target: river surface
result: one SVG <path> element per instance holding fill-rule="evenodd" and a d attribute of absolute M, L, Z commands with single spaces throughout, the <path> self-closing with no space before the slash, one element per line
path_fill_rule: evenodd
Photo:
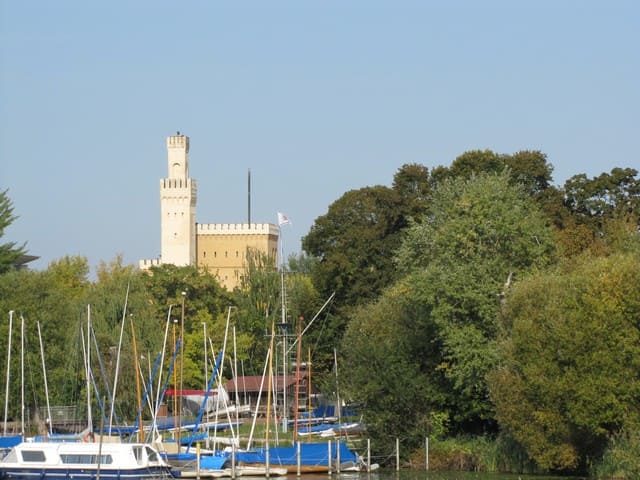
<path fill-rule="evenodd" d="M 581 477 L 564 477 L 539 475 L 507 474 L 476 472 L 430 472 L 418 470 L 404 470 L 396 471 L 392 469 L 390 470 L 380 470 L 370 473 L 342 473 L 338 475 L 335 474 L 331 476 L 319 474 L 307 474 L 301 475 L 300 480 L 327 480 L 330 478 L 333 480 L 582 480 Z M 294 480 L 298 477 L 294 475 L 288 475 L 288 480 Z"/>

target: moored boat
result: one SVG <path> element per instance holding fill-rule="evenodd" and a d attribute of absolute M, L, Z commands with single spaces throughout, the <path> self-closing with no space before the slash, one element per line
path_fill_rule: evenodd
<path fill-rule="evenodd" d="M 72 478 L 78 480 L 100 478 L 105 480 L 134 479 L 166 479 L 173 478 L 170 467 L 152 447 L 144 444 L 124 443 L 38 442 L 22 442 L 11 449 L 8 455 L 0 461 L 0 479 L 20 479 L 37 478 L 43 480 L 60 480 Z"/>
<path fill-rule="evenodd" d="M 291 446 L 279 446 L 259 449 L 243 452 L 236 452 L 235 456 L 239 466 L 258 466 L 263 467 L 267 465 L 274 468 L 284 468 L 289 473 L 297 473 L 298 469 L 302 473 L 323 473 L 348 467 L 351 468 L 359 463 L 359 457 L 342 442 L 336 442 L 332 450 L 327 443 L 315 443 L 309 442 Z"/>

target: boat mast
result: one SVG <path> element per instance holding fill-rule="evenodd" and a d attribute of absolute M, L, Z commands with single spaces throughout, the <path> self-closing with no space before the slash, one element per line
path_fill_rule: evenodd
<path fill-rule="evenodd" d="M 178 397 L 178 417 L 177 421 L 178 421 L 177 437 L 178 445 L 180 445 L 181 429 L 181 415 L 183 406 L 183 379 L 184 357 L 184 346 L 185 342 L 184 333 L 185 305 L 186 290 L 181 292 L 182 297 L 181 314 L 180 337 L 180 397 Z"/>
<path fill-rule="evenodd" d="M 234 375 L 236 382 L 239 377 L 238 373 L 237 356 L 236 328 L 234 324 L 233 329 L 233 344 L 234 354 L 233 352 L 234 360 Z M 240 425 L 239 417 L 240 403 L 238 400 L 238 390 L 236 384 L 236 393 L 235 397 L 236 403 L 236 425 Z M 238 435 L 237 441 L 239 446 L 239 430 Z"/>
<path fill-rule="evenodd" d="M 293 439 L 296 443 L 298 439 L 298 420 L 299 398 L 300 374 L 301 350 L 301 325 L 304 317 L 299 317 L 298 321 L 297 330 L 297 339 L 298 341 L 296 357 L 295 394 L 294 419 L 294 426 Z"/>
<path fill-rule="evenodd" d="M 286 427 L 288 423 L 287 394 L 287 329 L 286 306 L 286 293 L 285 270 L 284 261 L 282 261 L 281 268 L 281 321 L 283 341 L 283 375 L 282 379 L 283 399 L 283 432 L 286 432 Z"/>
<path fill-rule="evenodd" d="M 137 345 L 134 326 L 133 318 L 131 315 L 130 320 L 132 338 L 132 342 L 134 353 L 134 357 L 135 359 L 134 364 L 136 372 L 135 378 L 136 380 L 136 386 L 137 408 L 137 414 L 141 419 L 142 405 L 141 391 L 140 378 L 140 371 L 139 358 L 137 349 Z M 140 441 L 140 429 L 138 429 L 137 432 L 138 441 Z"/>
<path fill-rule="evenodd" d="M 92 330 L 91 321 L 91 314 L 90 305 L 87 305 L 87 327 L 86 360 L 86 372 L 85 370 L 86 378 L 87 402 L 87 420 L 89 432 L 92 432 L 92 424 L 91 391 L 91 383 L 90 379 L 91 375 L 91 361 L 90 352 L 91 328 Z"/>
<path fill-rule="evenodd" d="M 275 325 L 272 319 L 271 329 L 271 333 L 270 344 L 268 352 L 269 360 L 269 367 L 267 389 L 267 403 L 266 420 L 265 441 L 265 445 L 268 450 L 269 443 L 270 422 L 271 406 L 271 394 L 273 371 L 273 356 L 272 354 L 274 345 Z"/>
<path fill-rule="evenodd" d="M 338 379 L 338 371 L 337 352 L 335 348 L 334 349 L 334 357 L 335 367 L 336 389 L 337 400 L 338 420 L 338 424 L 341 425 L 341 406 L 340 395 Z"/>
<path fill-rule="evenodd" d="M 311 433 L 311 426 L 312 404 L 312 376 L 311 353 L 311 348 L 309 345 L 308 350 L 308 363 L 307 367 L 308 381 L 308 412 L 307 416 L 308 420 L 308 432 Z"/>
<path fill-rule="evenodd" d="M 3 434 L 6 435 L 7 433 L 8 403 L 9 394 L 10 374 L 11 347 L 12 330 L 13 316 L 14 311 L 12 309 L 9 313 L 9 327 L 7 355 L 6 385 L 5 394 L 5 400 L 4 421 Z"/>
<path fill-rule="evenodd" d="M 151 428 L 149 432 L 149 438 L 153 438 L 154 434 L 156 433 L 157 427 L 157 419 L 158 411 L 160 404 L 160 396 L 162 381 L 162 374 L 165 355 L 169 326 L 170 321 L 171 323 L 171 311 L 173 305 L 169 305 L 162 350 L 161 357 L 157 389 L 156 393 L 155 406 L 152 412 L 153 419 Z M 142 424 L 142 418 L 140 424 Z"/>
<path fill-rule="evenodd" d="M 44 352 L 42 339 L 40 325 L 39 321 L 37 321 L 37 327 L 40 346 L 43 371 L 43 375 L 47 408 L 47 413 L 48 417 L 47 419 L 48 429 L 48 433 L 52 435 L 52 420 L 49 399 L 48 385 L 46 371 Z"/>
<path fill-rule="evenodd" d="M 24 324 L 24 318 L 21 314 L 21 433 L 24 437 L 25 431 L 25 424 L 24 419 L 25 405 L 24 396 L 25 398 L 24 385 Z"/>
<path fill-rule="evenodd" d="M 208 350 L 207 341 L 206 322 L 202 322 L 203 327 L 203 331 L 204 363 L 204 388 L 206 392 L 208 382 L 208 356 L 207 352 Z M 206 408 L 206 424 L 209 420 L 209 412 Z"/>
<path fill-rule="evenodd" d="M 130 287 L 130 283 L 128 283 L 127 288 L 121 324 L 120 334 L 118 348 L 118 352 L 116 358 L 116 368 L 114 380 L 114 384 L 113 393 L 111 399 L 111 407 L 109 421 L 109 435 L 111 435 L 112 426 L 115 404 L 115 400 L 118 381 L 120 359 L 123 336 L 124 327 L 128 302 L 129 291 Z"/>
<path fill-rule="evenodd" d="M 269 349 L 265 358 L 265 362 L 261 379 L 261 382 L 256 403 L 255 411 L 250 432 L 249 437 L 246 448 L 248 450 L 250 450 L 252 444 L 255 427 L 257 421 L 264 384 L 265 378 L 267 374 L 268 365 L 270 361 L 271 353 L 270 349 Z M 243 384 L 243 389 L 244 387 L 246 393 L 246 385 Z M 238 387 L 236 383 L 235 387 L 237 392 Z"/>

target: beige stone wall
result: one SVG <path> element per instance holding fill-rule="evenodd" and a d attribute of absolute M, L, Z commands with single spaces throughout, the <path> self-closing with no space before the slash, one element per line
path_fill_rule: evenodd
<path fill-rule="evenodd" d="M 167 138 L 168 178 L 160 180 L 161 234 L 161 262 L 179 266 L 195 264 L 195 248 L 196 235 L 195 228 L 197 192 L 196 181 L 189 178 L 189 137 L 179 134 Z"/>
<path fill-rule="evenodd" d="M 239 285 L 246 268 L 246 253 L 248 248 L 255 249 L 263 253 L 274 257 L 277 263 L 279 229 L 278 225 L 266 223 L 260 224 L 196 224 L 196 212 L 197 192 L 196 181 L 189 177 L 189 137 L 178 133 L 167 138 L 167 157 L 168 177 L 160 181 L 161 239 L 161 247 L 160 258 L 140 260 L 139 267 L 143 270 L 164 264 L 171 264 L 179 266 L 194 265 L 207 268 L 209 272 L 217 276 L 221 283 L 230 290 Z"/>
<path fill-rule="evenodd" d="M 196 259 L 198 267 L 206 267 L 210 273 L 216 275 L 222 284 L 230 290 L 239 285 L 241 277 L 244 273 L 246 266 L 246 249 L 251 248 L 272 256 L 277 259 L 278 240 L 279 230 L 275 224 L 198 224 L 196 243 Z"/>

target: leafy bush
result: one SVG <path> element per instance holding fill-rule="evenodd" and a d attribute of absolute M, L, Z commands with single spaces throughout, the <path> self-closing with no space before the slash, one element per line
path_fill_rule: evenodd
<path fill-rule="evenodd" d="M 613 437 L 600 462 L 593 468 L 595 477 L 599 479 L 623 479 L 640 478 L 640 463 L 638 460 L 640 457 L 640 433 L 636 430 L 627 430 Z"/>

